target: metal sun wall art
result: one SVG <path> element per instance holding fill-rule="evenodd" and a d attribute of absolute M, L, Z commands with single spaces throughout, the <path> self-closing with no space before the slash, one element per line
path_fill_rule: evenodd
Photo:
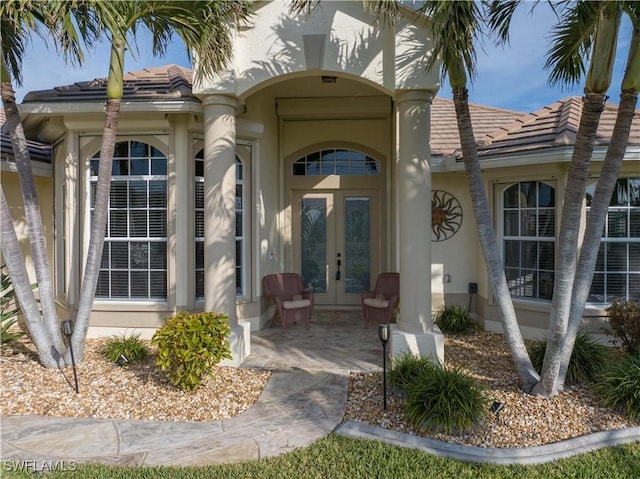
<path fill-rule="evenodd" d="M 432 195 L 431 220 L 432 226 L 432 242 L 440 242 L 446 240 L 454 235 L 459 229 L 461 225 L 463 214 L 461 206 L 459 202 L 454 196 L 447 192 L 440 190 L 433 190 Z"/>

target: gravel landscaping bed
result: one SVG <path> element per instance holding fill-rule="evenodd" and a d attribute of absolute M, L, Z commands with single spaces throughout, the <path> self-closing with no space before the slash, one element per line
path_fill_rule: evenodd
<path fill-rule="evenodd" d="M 88 340 L 84 360 L 77 368 L 80 394 L 74 392 L 72 369 L 50 370 L 41 367 L 33 354 L 23 347 L 3 348 L 0 364 L 2 414 L 35 415 L 181 421 L 213 421 L 238 415 L 251 406 L 258 398 L 270 376 L 270 372 L 217 366 L 214 371 L 215 379 L 208 377 L 195 392 L 185 393 L 173 387 L 150 360 L 143 364 L 121 367 L 103 360 L 98 353 L 102 340 Z M 461 444 L 489 447 L 523 447 L 545 444 L 593 432 L 640 425 L 603 406 L 587 387 L 570 387 L 560 395 L 548 400 L 524 394 L 517 387 L 516 376 L 507 347 L 502 335 L 480 331 L 471 335 L 445 338 L 445 351 L 447 366 L 459 366 L 484 384 L 489 401 L 501 401 L 506 405 L 497 419 L 492 415 L 482 428 L 464 435 L 448 436 L 417 431 L 405 420 L 403 395 L 389 390 L 387 400 L 387 411 L 383 410 L 382 373 L 352 373 L 344 421 L 353 420 L 394 430 Z"/>
<path fill-rule="evenodd" d="M 404 413 L 405 402 L 401 394 L 388 390 L 386 412 L 383 408 L 382 391 L 382 373 L 351 374 L 349 398 L 344 420 L 354 420 L 385 428 L 454 443 L 484 447 L 531 447 L 554 442 L 595 432 L 637 426 L 640 422 L 634 422 L 604 406 L 597 396 L 586 386 L 569 386 L 560 394 L 548 400 L 523 393 L 517 386 L 517 377 L 506 342 L 501 334 L 486 332 L 477 332 L 469 335 L 445 336 L 445 362 L 448 367 L 460 367 L 485 387 L 489 404 L 496 400 L 505 404 L 498 417 L 489 414 L 489 421 L 482 427 L 462 435 L 435 434 L 417 430 L 409 424 Z"/>

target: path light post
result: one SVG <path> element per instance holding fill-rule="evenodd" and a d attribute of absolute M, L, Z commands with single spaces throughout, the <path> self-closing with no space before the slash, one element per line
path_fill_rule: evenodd
<path fill-rule="evenodd" d="M 63 334 L 67 337 L 71 358 L 73 370 L 75 389 L 76 393 L 79 393 L 77 377 L 75 362 L 72 344 L 71 337 L 73 333 L 74 327 L 72 320 L 64 320 L 61 324 Z"/>
<path fill-rule="evenodd" d="M 389 339 L 389 324 L 380 324 L 378 328 L 378 336 L 382 343 L 383 349 L 383 406 L 385 411 L 387 408 L 387 398 L 386 375 L 386 361 L 387 355 L 386 351 L 387 343 Z"/>

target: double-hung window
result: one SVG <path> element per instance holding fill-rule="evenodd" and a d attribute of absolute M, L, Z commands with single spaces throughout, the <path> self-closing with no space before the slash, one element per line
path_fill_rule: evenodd
<path fill-rule="evenodd" d="M 556 217 L 555 189 L 549 184 L 539 181 L 527 181 L 513 184 L 502 190 L 502 227 L 504 264 L 507 281 L 511 296 L 529 299 L 551 300 L 553 291 Z"/>
<path fill-rule="evenodd" d="M 604 227 L 595 270 L 588 301 L 594 303 L 609 303 L 613 301 L 640 300 L 640 177 L 618 179 L 610 202 Z M 595 188 L 595 182 L 587 187 L 586 199 L 587 215 L 588 215 Z"/>
<path fill-rule="evenodd" d="M 136 141 L 121 141 L 115 145 L 108 209 L 107 229 L 95 298 L 117 300 L 167 300 L 167 157 L 157 149 L 145 143 Z M 98 178 L 99 152 L 90 161 L 91 215 L 95 207 L 95 192 Z"/>

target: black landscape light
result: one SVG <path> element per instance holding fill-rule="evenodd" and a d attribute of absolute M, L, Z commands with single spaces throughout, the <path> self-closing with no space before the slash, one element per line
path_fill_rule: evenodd
<path fill-rule="evenodd" d="M 67 338 L 69 348 L 71 357 L 73 370 L 75 389 L 76 393 L 79 393 L 77 377 L 74 355 L 73 350 L 71 337 L 73 333 L 74 327 L 72 320 L 64 320 L 61 324 L 62 332 Z"/>
<path fill-rule="evenodd" d="M 499 416 L 500 410 L 501 412 L 505 405 L 503 402 L 496 401 L 494 402 L 493 402 L 490 408 L 490 411 L 496 416 L 496 420 L 499 420 Z"/>
<path fill-rule="evenodd" d="M 380 324 L 378 328 L 378 336 L 382 343 L 383 349 L 383 406 L 386 411 L 387 407 L 387 398 L 386 375 L 386 359 L 387 355 L 386 351 L 387 343 L 389 339 L 389 332 L 390 328 L 389 324 Z"/>

